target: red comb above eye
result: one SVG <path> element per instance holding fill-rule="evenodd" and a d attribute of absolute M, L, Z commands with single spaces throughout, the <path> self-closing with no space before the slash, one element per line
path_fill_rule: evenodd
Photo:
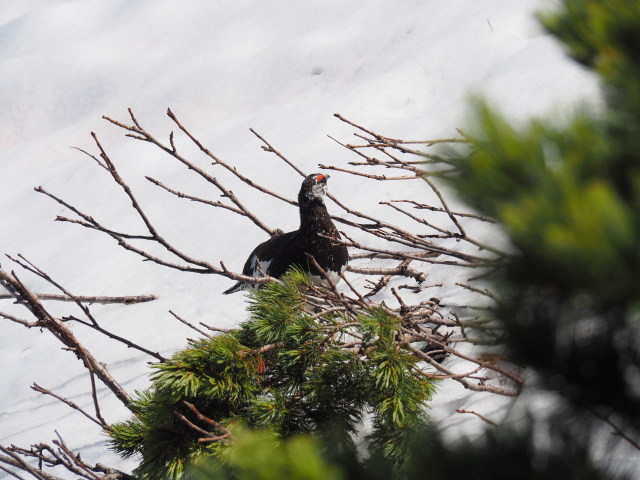
<path fill-rule="evenodd" d="M 326 176 L 322 174 L 321 174 L 316 177 L 316 181 L 317 183 L 322 181 Z"/>

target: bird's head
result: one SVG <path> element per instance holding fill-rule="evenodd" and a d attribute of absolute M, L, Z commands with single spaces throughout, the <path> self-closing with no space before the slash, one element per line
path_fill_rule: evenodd
<path fill-rule="evenodd" d="M 313 173 L 315 174 L 308 175 L 303 182 L 301 187 L 298 199 L 300 204 L 309 204 L 314 200 L 320 200 L 322 203 L 322 197 L 327 193 L 327 180 L 329 179 L 329 175 L 318 173 Z"/>

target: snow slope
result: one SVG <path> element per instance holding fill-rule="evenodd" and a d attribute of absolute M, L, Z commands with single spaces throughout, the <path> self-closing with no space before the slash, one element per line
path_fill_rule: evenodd
<path fill-rule="evenodd" d="M 126 108 L 131 106 L 147 129 L 166 136 L 173 126 L 164 114 L 168 106 L 212 151 L 262 183 L 292 198 L 297 193 L 300 178 L 260 148 L 260 143 L 248 130 L 253 127 L 307 172 L 316 171 L 318 162 L 344 166 L 353 157 L 326 136 L 349 140 L 352 130 L 331 116 L 336 112 L 388 136 L 415 139 L 449 136 L 468 121 L 468 94 L 479 91 L 497 103 L 514 122 L 549 112 L 560 116 L 579 101 L 598 102 L 596 80 L 565 57 L 556 42 L 542 31 L 531 15 L 548 4 L 542 0 L 359 0 L 345 1 L 169 0 L 0 0 L 0 217 L 3 221 L 0 252 L 24 255 L 76 294 L 88 295 L 157 294 L 161 299 L 151 304 L 95 306 L 93 312 L 108 327 L 166 355 L 183 345 L 192 332 L 168 315 L 169 308 L 188 319 L 224 327 L 236 324 L 244 315 L 242 295 L 220 296 L 231 281 L 160 269 L 120 250 L 112 241 L 74 226 L 51 221 L 65 210 L 32 189 L 39 184 L 113 226 L 139 228 L 122 197 L 103 171 L 71 146 L 96 151 L 88 132 L 95 131 L 150 213 L 170 239 L 209 261 L 224 260 L 230 268 L 240 269 L 248 252 L 266 236 L 246 220 L 171 197 L 143 180 L 149 174 L 206 196 L 211 191 L 174 161 L 128 138 L 100 118 L 104 114 L 127 121 Z M 26 445 L 55 438 L 54 429 L 87 460 L 132 467 L 116 457 L 104 458 L 103 438 L 93 424 L 71 410 L 29 388 L 34 381 L 84 406 L 90 406 L 89 379 L 71 353 L 62 351 L 52 336 L 2 320 L 0 343 L 0 444 Z M 78 335 L 128 390 L 145 387 L 148 357 L 110 344 L 91 332 L 75 326 Z M 453 408 L 477 408 L 490 415 L 504 407 L 447 386 L 434 404 L 434 417 L 445 425 L 478 428 L 478 419 L 452 415 Z M 380 197 L 393 198 L 393 190 L 369 191 L 353 178 L 335 173 L 329 186 L 334 194 L 370 212 L 378 211 Z M 236 186 L 236 190 L 272 226 L 288 230 L 296 227 L 297 213 Z M 127 413 L 102 389 L 105 419 L 115 421 Z M 22 272 L 21 276 L 34 291 L 52 291 L 41 281 Z M 27 315 L 4 299 L 0 310 Z M 51 304 L 53 311 L 68 315 L 71 306 Z M 15 268 L 5 258 L 3 268 Z"/>

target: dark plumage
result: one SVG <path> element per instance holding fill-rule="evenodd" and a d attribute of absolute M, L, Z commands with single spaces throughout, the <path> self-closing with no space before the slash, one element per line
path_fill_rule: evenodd
<path fill-rule="evenodd" d="M 348 254 L 345 246 L 321 235 L 339 239 L 340 235 L 330 218 L 322 198 L 326 193 L 328 175 L 316 173 L 306 177 L 302 184 L 298 197 L 300 213 L 300 226 L 298 230 L 274 236 L 257 246 L 250 255 L 245 264 L 242 273 L 248 276 L 260 276 L 264 274 L 278 278 L 284 274 L 288 268 L 294 265 L 314 276 L 322 278 L 321 274 L 305 254 L 311 254 L 320 266 L 336 282 L 339 278 L 339 274 L 346 268 L 348 261 Z M 253 287 L 250 283 L 239 282 L 223 293 L 227 294 Z"/>

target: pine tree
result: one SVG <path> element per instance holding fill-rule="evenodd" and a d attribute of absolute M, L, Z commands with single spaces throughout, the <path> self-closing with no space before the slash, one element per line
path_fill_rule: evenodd
<path fill-rule="evenodd" d="M 229 445 L 264 441 L 264 436 L 239 435 L 239 441 L 232 432 L 249 428 L 269 428 L 271 433 L 267 435 L 281 452 L 297 448 L 310 448 L 307 440 L 296 440 L 278 447 L 278 439 L 304 433 L 315 433 L 332 440 L 324 443 L 332 450 L 353 450 L 356 431 L 366 413 L 372 417 L 371 447 L 398 466 L 407 460 L 407 442 L 413 432 L 426 426 L 424 408 L 434 390 L 433 382 L 411 368 L 419 361 L 414 355 L 400 347 L 396 337 L 400 322 L 381 309 L 361 312 L 355 325 L 347 325 L 339 315 L 328 313 L 318 316 L 308 312 L 303 293 L 308 279 L 302 271 L 292 270 L 278 282 L 271 283 L 251 295 L 248 309 L 251 315 L 238 329 L 218 336 L 197 340 L 165 362 L 154 365 L 151 389 L 138 393 L 132 406 L 135 416 L 129 420 L 112 426 L 111 447 L 124 456 L 139 455 L 142 460 L 134 473 L 144 479 L 180 479 L 188 464 L 211 457 L 221 463 L 230 458 L 243 460 L 228 453 Z M 193 411 L 219 423 L 218 432 L 208 437 L 194 427 L 200 418 Z M 360 336 L 363 344 L 357 349 L 349 347 L 347 339 L 353 334 Z"/>

